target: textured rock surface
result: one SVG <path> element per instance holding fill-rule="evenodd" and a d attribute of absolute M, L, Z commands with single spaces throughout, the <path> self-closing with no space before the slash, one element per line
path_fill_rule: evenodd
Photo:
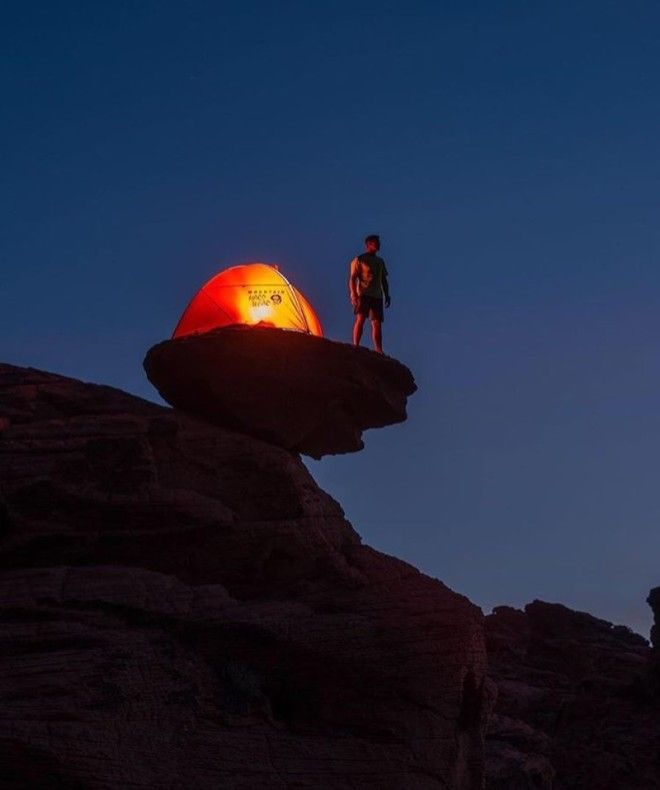
<path fill-rule="evenodd" d="M 363 546 L 336 503 L 316 486 L 297 456 L 251 438 L 215 428 L 112 389 L 10 366 L 0 366 L 0 786 L 199 788 L 480 788 L 482 781 L 485 658 L 481 612 L 466 599 L 404 563 Z"/>
<path fill-rule="evenodd" d="M 653 686 L 654 692 L 660 699 L 660 587 L 656 587 L 651 590 L 647 601 L 653 612 L 654 620 L 650 635 L 653 648 L 652 652 L 653 674 Z"/>
<path fill-rule="evenodd" d="M 653 612 L 654 620 L 651 632 L 651 641 L 655 650 L 660 652 L 660 587 L 656 587 L 651 590 L 647 600 Z"/>
<path fill-rule="evenodd" d="M 498 689 L 497 704 L 489 722 L 486 747 L 489 790 L 562 790 L 569 787 L 584 790 L 635 790 L 660 787 L 660 707 L 650 688 L 650 650 L 646 640 L 624 628 L 559 605 L 534 601 L 522 611 L 499 606 L 486 619 L 490 674 Z"/>
<path fill-rule="evenodd" d="M 393 359 L 368 350 L 296 332 L 256 327 L 229 327 L 198 335 L 193 335 L 163 342 L 149 350 L 144 365 L 149 379 L 166 401 L 176 407 L 216 424 L 316 458 L 329 454 L 353 452 L 363 448 L 362 433 L 365 429 L 381 427 L 406 420 L 406 400 L 416 389 L 412 375 L 405 366 Z"/>

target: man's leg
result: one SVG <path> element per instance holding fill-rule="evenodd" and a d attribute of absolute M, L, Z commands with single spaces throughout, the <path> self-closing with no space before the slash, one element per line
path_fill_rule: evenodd
<path fill-rule="evenodd" d="M 359 346 L 361 339 L 365 320 L 365 316 L 359 313 L 355 315 L 355 320 L 353 330 L 353 346 Z"/>
<path fill-rule="evenodd" d="M 376 319 L 372 319 L 372 336 L 374 348 L 378 353 L 383 353 L 382 344 L 382 325 L 381 321 Z"/>

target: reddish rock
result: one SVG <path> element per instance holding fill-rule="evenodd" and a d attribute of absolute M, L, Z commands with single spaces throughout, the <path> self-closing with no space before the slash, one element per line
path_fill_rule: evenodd
<path fill-rule="evenodd" d="M 656 652 L 660 652 L 660 587 L 656 587 L 651 590 L 647 601 L 652 610 L 654 618 L 654 622 L 651 631 L 651 641 Z"/>
<path fill-rule="evenodd" d="M 636 790 L 660 787 L 660 707 L 650 691 L 650 650 L 646 640 L 627 629 L 560 605 L 534 601 L 522 611 L 499 606 L 486 619 L 489 674 L 497 686 L 497 701 L 488 726 L 486 746 L 488 790 L 560 790 L 565 787 L 580 790 Z"/>
<path fill-rule="evenodd" d="M 417 390 L 412 375 L 406 367 L 392 358 L 361 348 L 301 333 L 271 328 L 234 326 L 162 342 L 148 351 L 144 364 L 148 378 L 166 401 L 175 407 L 215 424 L 315 458 L 330 454 L 354 452 L 363 448 L 362 433 L 365 429 L 382 427 L 406 420 L 406 399 Z"/>
<path fill-rule="evenodd" d="M 316 486 L 298 457 L 272 445 L 204 423 L 117 391 L 31 370 L 0 365 L 0 414 L 6 423 L 0 437 L 0 700 L 0 785 L 81 788 L 371 788 L 393 789 L 482 788 L 483 732 L 487 701 L 481 612 L 465 598 L 400 561 L 364 546 L 336 503 Z"/>
<path fill-rule="evenodd" d="M 647 601 L 653 612 L 654 620 L 650 635 L 653 648 L 652 654 L 653 672 L 653 687 L 655 695 L 660 699 L 660 587 L 655 587 L 650 592 Z"/>

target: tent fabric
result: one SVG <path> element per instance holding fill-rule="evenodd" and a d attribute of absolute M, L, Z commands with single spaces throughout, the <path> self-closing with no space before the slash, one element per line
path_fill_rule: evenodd
<path fill-rule="evenodd" d="M 173 333 L 173 338 L 209 331 L 220 327 L 239 324 L 268 326 L 308 333 L 319 337 L 323 336 L 320 320 L 307 300 L 279 271 L 277 267 L 262 263 L 252 263 L 229 268 L 216 275 L 203 285 L 185 310 Z"/>

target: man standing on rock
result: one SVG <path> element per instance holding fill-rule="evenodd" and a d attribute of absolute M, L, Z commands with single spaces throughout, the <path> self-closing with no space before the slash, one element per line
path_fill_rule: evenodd
<path fill-rule="evenodd" d="M 360 346 L 364 323 L 367 317 L 371 320 L 374 350 L 382 354 L 382 324 L 384 320 L 383 305 L 388 308 L 391 302 L 389 293 L 388 274 L 384 260 L 377 255 L 380 248 L 380 237 L 376 234 L 365 237 L 366 252 L 359 255 L 352 260 L 350 265 L 349 288 L 350 298 L 354 309 L 355 319 L 353 330 L 353 345 Z"/>

